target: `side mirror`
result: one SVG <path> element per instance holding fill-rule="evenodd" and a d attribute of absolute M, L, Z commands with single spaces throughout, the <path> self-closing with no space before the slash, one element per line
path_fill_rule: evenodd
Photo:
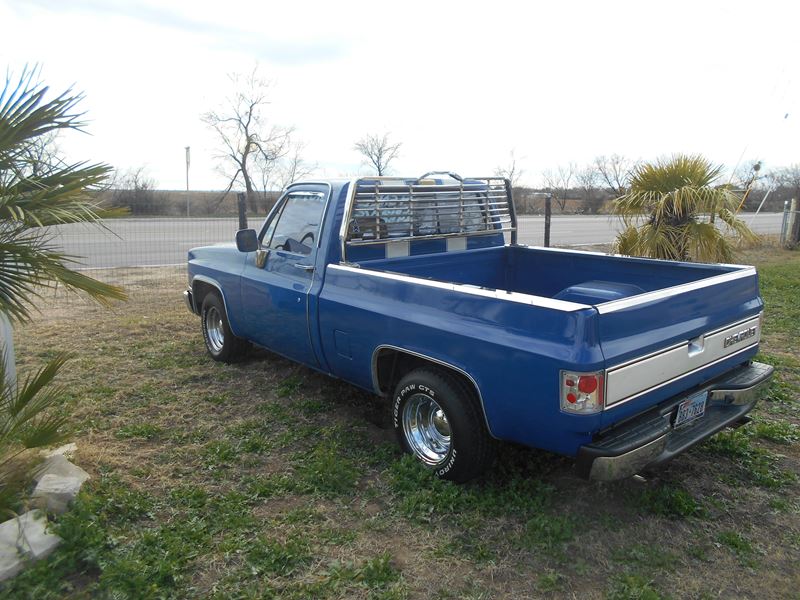
<path fill-rule="evenodd" d="M 253 229 L 243 229 L 236 232 L 236 246 L 239 251 L 245 253 L 255 251 L 259 249 L 259 243 L 256 231 Z"/>

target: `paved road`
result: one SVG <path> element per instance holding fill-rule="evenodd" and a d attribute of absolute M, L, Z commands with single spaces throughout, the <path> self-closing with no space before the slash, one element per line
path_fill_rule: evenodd
<path fill-rule="evenodd" d="M 187 251 L 192 247 L 233 241 L 238 222 L 235 218 L 213 219 L 131 219 L 107 220 L 108 231 L 81 224 L 70 225 L 53 228 L 57 240 L 68 254 L 84 257 L 81 262 L 85 268 L 102 268 L 141 266 L 156 266 L 185 263 Z M 618 218 L 606 216 L 553 216 L 551 228 L 551 245 L 576 246 L 610 243 L 621 228 Z M 544 218 L 540 216 L 520 216 L 519 221 L 519 242 L 531 245 L 543 245 Z M 779 234 L 781 229 L 782 213 L 763 213 L 754 218 L 750 213 L 743 217 L 757 233 Z M 251 225 L 259 225 L 260 221 L 251 221 Z"/>

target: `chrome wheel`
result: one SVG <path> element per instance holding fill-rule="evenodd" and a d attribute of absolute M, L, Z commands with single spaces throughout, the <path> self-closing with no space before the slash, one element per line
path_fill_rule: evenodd
<path fill-rule="evenodd" d="M 417 393 L 410 397 L 403 408 L 402 424 L 405 437 L 411 449 L 418 458 L 428 465 L 437 465 L 445 460 L 451 446 L 451 429 L 446 415 L 437 402 L 431 397 L 423 393 Z"/>
<path fill-rule="evenodd" d="M 224 343 L 224 333 L 222 317 L 216 307 L 212 306 L 206 310 L 204 320 L 206 332 L 206 338 L 209 349 L 213 354 L 218 354 L 222 351 Z"/>

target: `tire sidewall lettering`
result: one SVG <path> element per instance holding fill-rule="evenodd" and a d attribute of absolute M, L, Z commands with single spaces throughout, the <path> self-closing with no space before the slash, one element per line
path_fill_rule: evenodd
<path fill-rule="evenodd" d="M 443 468 L 436 470 L 436 475 L 441 477 L 449 472 L 454 466 L 456 460 L 457 452 L 456 448 L 451 448 L 450 454 L 446 464 Z"/>
<path fill-rule="evenodd" d="M 394 427 L 397 429 L 400 428 L 400 411 L 404 398 L 410 393 L 417 390 L 417 383 L 411 383 L 403 388 L 397 395 L 394 401 L 392 410 Z"/>
<path fill-rule="evenodd" d="M 400 415 L 406 398 L 414 392 L 418 391 L 427 394 L 432 398 L 436 398 L 436 391 L 430 387 L 423 384 L 415 383 L 410 383 L 402 388 L 394 398 L 392 410 L 392 417 L 395 430 L 402 434 L 406 445 L 408 444 L 400 421 Z M 444 462 L 433 469 L 437 476 L 443 476 L 452 470 L 455 466 L 457 454 L 457 450 L 452 446 Z"/>

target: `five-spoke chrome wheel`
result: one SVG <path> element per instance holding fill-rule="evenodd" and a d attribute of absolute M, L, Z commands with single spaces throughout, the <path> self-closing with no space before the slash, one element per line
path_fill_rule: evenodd
<path fill-rule="evenodd" d="M 418 458 L 428 465 L 437 465 L 443 462 L 449 453 L 451 445 L 451 429 L 446 414 L 437 402 L 427 394 L 417 393 L 410 397 L 403 408 L 402 419 L 403 430 L 407 441 L 411 449 Z"/>

